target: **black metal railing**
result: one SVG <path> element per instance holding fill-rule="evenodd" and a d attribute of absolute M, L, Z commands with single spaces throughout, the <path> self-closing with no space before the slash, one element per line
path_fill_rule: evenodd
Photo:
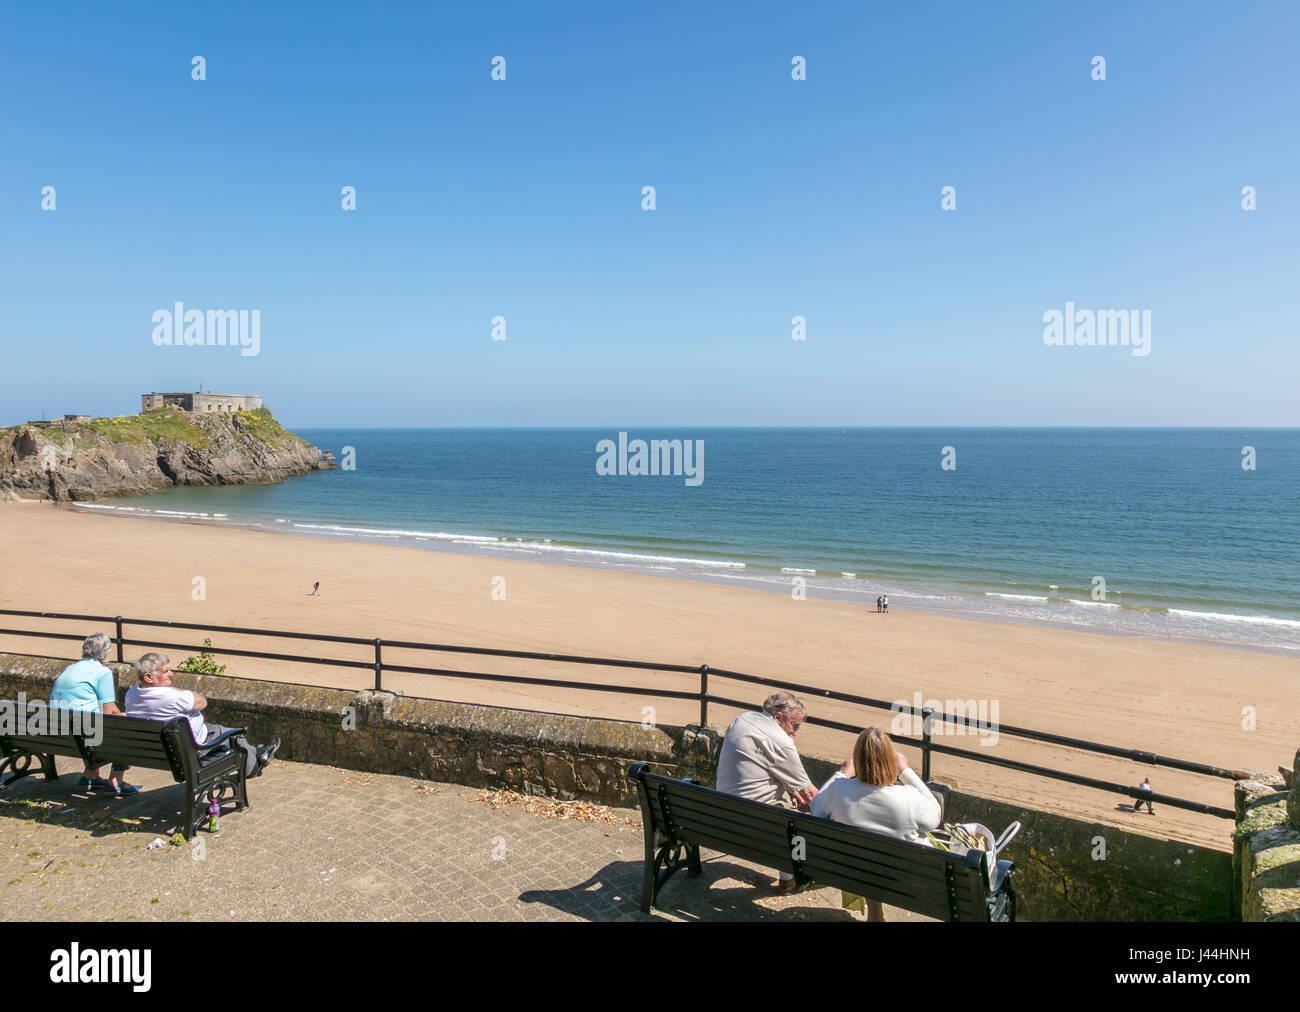
<path fill-rule="evenodd" d="M 709 703 L 745 709 L 753 708 L 753 703 L 710 693 L 710 678 L 799 692 L 806 702 L 814 698 L 922 717 L 921 737 L 890 733 L 894 741 L 921 749 L 923 779 L 930 780 L 932 756 L 936 753 L 1227 819 L 1236 818 L 1232 810 L 968 749 L 962 749 L 934 741 L 935 720 L 984 734 L 989 732 L 1214 778 L 1239 779 L 1243 774 L 1216 766 L 1158 755 L 1149 751 L 1114 746 L 1000 723 L 992 724 L 958 714 L 815 687 L 781 678 L 765 677 L 708 666 L 672 664 L 551 653 L 309 633 L 122 617 L 0 609 L 0 616 L 75 621 L 91 624 L 113 623 L 117 660 L 123 662 L 125 646 L 151 647 L 326 666 L 373 670 L 375 690 L 382 690 L 384 672 L 627 694 L 679 700 L 699 700 L 701 728 L 707 725 Z M 383 648 L 450 653 L 475 656 L 655 671 L 698 676 L 696 691 L 387 663 L 383 659 Z M 127 639 L 123 626 L 184 630 L 369 647 L 374 659 L 359 660 L 169 642 L 157 639 Z M 0 628 L 0 635 L 80 641 L 85 634 L 41 630 Z M 807 715 L 806 724 L 855 734 L 862 725 Z"/>

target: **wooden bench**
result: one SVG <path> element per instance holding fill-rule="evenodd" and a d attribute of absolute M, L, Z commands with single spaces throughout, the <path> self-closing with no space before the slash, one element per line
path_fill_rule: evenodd
<path fill-rule="evenodd" d="M 813 881 L 930 917 L 950 921 L 1015 921 L 1015 895 L 1010 882 L 1015 867 L 1011 861 L 998 861 L 990 879 L 989 854 L 978 851 L 962 856 L 804 814 L 724 794 L 691 780 L 677 780 L 652 773 L 644 762 L 631 767 L 628 777 L 638 785 L 646 841 L 641 910 L 650 912 L 669 877 L 684 867 L 692 877 L 701 874 L 699 850 L 703 847 L 791 873 L 801 887 Z"/>
<path fill-rule="evenodd" d="M 25 729 L 44 727 L 45 733 L 0 733 L 0 790 L 21 778 L 43 772 L 46 780 L 56 780 L 55 755 L 79 758 L 89 768 L 110 763 L 170 771 L 176 782 L 185 785 L 186 803 L 181 829 L 188 841 L 208 818 L 208 806 L 215 797 L 219 805 L 232 798 L 238 811 L 248 807 L 244 751 L 231 747 L 230 739 L 246 732 L 241 728 L 230 729 L 203 747 L 195 746 L 188 719 L 179 717 L 163 722 L 100 713 L 95 716 L 98 724 L 70 728 L 66 710 L 0 700 L 0 704 L 15 713 L 20 706 L 25 707 Z"/>

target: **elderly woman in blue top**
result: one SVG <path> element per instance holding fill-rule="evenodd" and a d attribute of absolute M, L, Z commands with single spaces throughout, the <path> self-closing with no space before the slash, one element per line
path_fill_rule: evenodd
<path fill-rule="evenodd" d="M 75 710 L 100 710 L 104 713 L 118 715 L 122 713 L 115 700 L 115 681 L 112 671 L 103 662 L 107 658 L 112 641 L 105 633 L 94 633 L 84 639 L 82 649 L 82 659 L 66 668 L 55 681 L 51 691 L 50 706 Z M 130 767 L 113 764 L 108 781 L 99 777 L 100 767 L 86 767 L 78 784 L 78 788 L 108 791 L 118 795 L 133 794 L 142 788 L 125 783 L 121 776 Z"/>

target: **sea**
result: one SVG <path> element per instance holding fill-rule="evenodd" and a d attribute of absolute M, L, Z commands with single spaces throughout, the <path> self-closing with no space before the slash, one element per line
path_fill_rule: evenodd
<path fill-rule="evenodd" d="M 620 429 L 299 429 L 299 435 L 352 466 L 267 485 L 178 488 L 98 503 L 89 508 L 195 522 L 250 527 L 321 538 L 363 540 L 706 580 L 797 596 L 836 598 L 875 610 L 877 596 L 887 595 L 891 612 L 904 609 L 1300 654 L 1300 430 L 1068 428 L 651 428 L 624 430 L 628 452 L 619 468 Z M 675 474 L 598 473 L 637 470 L 635 440 L 686 440 L 702 451 L 702 470 Z"/>

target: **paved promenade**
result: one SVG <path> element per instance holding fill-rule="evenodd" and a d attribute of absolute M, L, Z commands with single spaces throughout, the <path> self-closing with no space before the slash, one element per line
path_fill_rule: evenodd
<path fill-rule="evenodd" d="M 0 916 L 7 920 L 349 920 L 630 921 L 646 920 L 767 921 L 865 921 L 864 916 L 841 909 L 839 890 L 823 888 L 783 898 L 770 889 L 771 873 L 752 864 L 705 851 L 701 878 L 676 875 L 660 897 L 666 908 L 645 916 L 639 909 L 643 846 L 639 812 L 502 796 L 471 788 L 280 761 L 249 785 L 251 809 L 222 817 L 218 834 L 201 833 L 190 845 L 148 848 L 157 837 L 169 842 L 183 803 L 182 788 L 162 771 L 133 770 L 128 778 L 146 789 L 131 798 L 113 799 L 76 791 L 76 762 L 60 758 L 58 782 L 29 777 L 0 793 Z M 887 908 L 889 920 L 920 920 L 915 915 Z M 562 810 L 579 818 L 534 813 L 530 808 Z"/>

